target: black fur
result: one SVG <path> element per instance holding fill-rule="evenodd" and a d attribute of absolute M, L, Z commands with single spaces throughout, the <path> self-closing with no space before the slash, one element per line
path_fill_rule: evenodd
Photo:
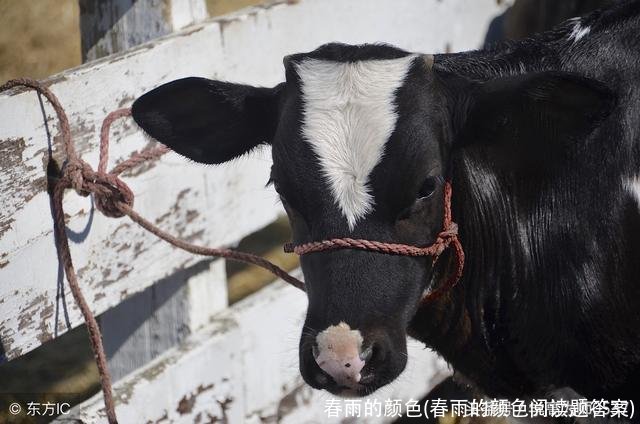
<path fill-rule="evenodd" d="M 577 21 L 568 21 L 556 29 L 522 41 L 501 43 L 482 51 L 437 55 L 432 70 L 417 59 L 396 96 L 398 123 L 385 148 L 385 156 L 369 177 L 376 208 L 350 232 L 333 200 L 314 153 L 301 136 L 302 99 L 294 64 L 309 57 L 338 61 L 387 59 L 405 56 L 407 52 L 384 45 L 353 46 L 330 44 L 310 53 L 285 57 L 287 81 L 272 90 L 190 79 L 154 90 L 134 103 L 133 117 L 148 133 L 194 160 L 212 163 L 223 162 L 267 141 L 272 143 L 273 159 L 272 179 L 286 207 L 297 243 L 342 236 L 425 245 L 432 243 L 442 224 L 442 177 L 452 180 L 454 192 L 453 209 L 467 257 L 463 279 L 443 300 L 417 308 L 423 290 L 433 288 L 446 273 L 447 255 L 433 268 L 428 260 L 347 250 L 310 254 L 301 258 L 310 302 L 300 346 L 300 370 L 308 384 L 340 394 L 341 389 L 325 377 L 310 355 L 315 333 L 342 320 L 361 331 L 375 353 L 363 371 L 374 376 L 357 394 L 364 395 L 393 380 L 405 366 L 407 332 L 435 349 L 490 396 L 542 396 L 564 386 L 587 398 L 632 399 L 640 406 L 637 384 L 640 371 L 640 208 L 622 182 L 640 173 L 640 1 L 635 0 L 586 16 L 579 23 L 591 31 L 577 42 L 570 38 Z M 425 180 L 434 194 L 425 197 Z"/>
<path fill-rule="evenodd" d="M 552 137 L 525 140 L 535 125 L 536 114 L 529 115 L 532 121 L 505 127 L 512 143 L 527 143 L 517 149 L 545 172 L 531 174 L 495 164 L 504 163 L 504 139 L 500 133 L 495 144 L 478 145 L 474 140 L 474 130 L 485 133 L 481 125 L 462 135 L 463 149 L 453 149 L 451 164 L 455 194 L 454 214 L 460 223 L 467 259 L 464 279 L 454 295 L 464 303 L 466 318 L 444 326 L 451 331 L 444 336 L 437 323 L 441 321 L 426 307 L 413 317 L 412 333 L 431 344 L 490 395 L 512 396 L 539 395 L 564 385 L 589 398 L 639 398 L 636 380 L 640 375 L 640 288 L 638 284 L 640 268 L 640 216 L 638 205 L 622 185 L 622 180 L 640 173 L 640 100 L 639 89 L 640 2 L 632 1 L 582 18 L 581 25 L 591 27 L 588 35 L 576 42 L 568 39 L 576 21 L 567 22 L 555 30 L 520 42 L 505 42 L 485 51 L 436 56 L 435 72 L 490 83 L 503 75 L 517 76 L 540 72 L 568 72 L 578 75 L 591 89 L 577 96 L 562 90 L 556 93 L 557 117 L 568 120 L 553 128 Z M 575 104 L 586 112 L 571 123 Z M 565 125 L 587 134 L 574 136 Z M 601 109 L 588 105 L 603 102 Z"/>
<path fill-rule="evenodd" d="M 262 143 L 270 143 L 277 123 L 277 102 L 279 87 L 272 89 L 253 87 L 193 77 L 178 80 L 163 85 L 145 94 L 136 100 L 132 106 L 132 115 L 137 124 L 153 137 L 161 141 L 175 151 L 198 162 L 219 164 L 241 155 Z"/>

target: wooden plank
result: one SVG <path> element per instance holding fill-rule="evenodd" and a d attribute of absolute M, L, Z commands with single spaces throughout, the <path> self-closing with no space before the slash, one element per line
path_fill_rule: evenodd
<path fill-rule="evenodd" d="M 195 273 L 208 271 L 208 263 L 203 262 L 175 273 L 105 312 L 99 319 L 109 369 L 113 381 L 144 365 L 188 335 L 191 305 L 186 280 Z M 83 60 L 89 60 L 126 50 L 134 46 L 154 39 L 192 23 L 203 20 L 207 15 L 205 0 L 80 0 L 80 19 Z M 212 280 L 224 284 L 224 272 L 221 276 L 205 272 Z M 218 293 L 226 300 L 226 289 Z"/>
<path fill-rule="evenodd" d="M 226 273 L 224 259 L 214 261 L 203 261 L 160 281 L 103 313 L 100 317 L 100 325 L 103 337 L 103 343 L 108 360 L 108 365 L 113 382 L 134 370 L 143 366 L 170 348 L 184 340 L 190 333 L 207 324 L 215 313 L 224 310 L 227 305 Z"/>
<path fill-rule="evenodd" d="M 241 364 L 235 347 L 241 343 L 241 333 L 234 321 L 221 316 L 201 331 L 193 335 L 178 347 L 169 350 L 155 360 L 115 384 L 113 390 L 119 423 L 182 423 L 205 422 L 242 422 L 242 371 Z M 67 415 L 59 417 L 58 423 L 79 422 L 86 424 L 107 422 L 102 395 L 98 394 L 75 408 Z"/>
<path fill-rule="evenodd" d="M 83 62 L 92 60 L 118 52 L 123 51 L 140 44 L 183 28 L 188 25 L 204 20 L 207 16 L 206 2 L 202 0 L 79 0 L 80 12 L 81 44 Z"/>
<path fill-rule="evenodd" d="M 289 5 L 279 2 L 251 9 L 196 26 L 175 35 L 148 43 L 123 54 L 109 57 L 51 78 L 48 82 L 68 110 L 78 150 L 89 163 L 97 163 L 97 133 L 106 112 L 130 103 L 134 98 L 162 82 L 192 74 L 260 85 L 274 85 L 283 79 L 281 59 L 286 54 L 310 50 L 327 41 L 354 43 L 385 41 L 413 51 L 460 50 L 477 46 L 487 27 L 488 19 L 502 10 L 493 0 L 464 1 L 412 0 L 305 0 Z M 55 298 L 61 283 L 53 240 L 45 174 L 48 137 L 37 95 L 30 93 L 0 94 L 0 116 L 4 117 L 0 133 L 0 296 L 0 340 L 7 359 L 16 358 L 82 321 L 65 287 L 65 301 Z M 136 209 L 171 232 L 200 244 L 217 245 L 231 243 L 273 219 L 278 210 L 272 191 L 263 189 L 269 170 L 268 151 L 219 167 L 202 167 L 171 155 L 126 177 L 136 195 Z M 89 199 L 69 194 L 66 200 L 74 259 L 87 297 L 98 314 L 158 280 L 195 262 L 192 256 L 173 250 L 124 219 L 110 219 L 94 213 Z M 113 159 L 122 158 L 148 142 L 129 120 L 114 127 Z M 51 135 L 58 135 L 50 107 L 44 106 Z M 53 146 L 53 156 L 60 162 L 59 146 Z"/>
<path fill-rule="evenodd" d="M 209 16 L 207 7 L 206 0 L 171 0 L 169 13 L 172 24 L 172 31 L 177 31 L 195 23 L 201 22 Z"/>
<path fill-rule="evenodd" d="M 285 283 L 279 281 L 233 306 L 228 310 L 216 316 L 213 323 L 188 338 L 184 344 L 169 351 L 148 365 L 117 383 L 114 389 L 120 422 L 154 422 L 162 416 L 168 422 L 197 422 L 195 417 L 203 411 L 218 411 L 219 399 L 230 399 L 229 422 L 264 423 L 279 420 L 286 423 L 311 422 L 330 422 L 324 411 L 324 401 L 331 396 L 324 392 L 313 391 L 304 385 L 299 375 L 297 353 L 298 339 L 306 308 L 306 295 Z M 449 373 L 444 361 L 415 342 L 410 342 L 408 367 L 395 383 L 377 392 L 374 397 L 383 401 L 387 399 L 418 399 Z M 99 394 L 78 406 L 65 419 L 77 418 L 86 424 L 102 422 L 104 416 L 102 398 Z M 181 399 L 190 399 L 201 385 L 207 385 L 229 378 L 224 386 L 228 392 L 217 392 L 218 401 L 209 396 L 198 396 L 191 411 L 181 414 L 178 409 Z"/>

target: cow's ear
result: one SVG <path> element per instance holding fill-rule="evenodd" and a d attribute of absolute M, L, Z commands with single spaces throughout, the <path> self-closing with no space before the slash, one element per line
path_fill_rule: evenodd
<path fill-rule="evenodd" d="M 580 142 L 590 135 L 611 111 L 615 100 L 611 92 L 600 82 L 573 74 L 560 72 L 541 72 L 521 76 L 501 78 L 477 85 L 468 98 L 460 139 L 462 145 L 481 143 L 487 145 L 496 146 L 506 164 L 524 166 L 534 171 L 546 171 L 555 159 L 562 160 L 579 148 Z"/>
<path fill-rule="evenodd" d="M 152 137 L 178 153 L 197 162 L 213 164 L 221 163 L 244 154 L 260 144 L 271 142 L 277 125 L 278 96 L 280 91 L 280 85 L 273 88 L 260 88 L 193 77 L 173 81 L 148 92 L 137 99 L 132 105 L 132 115 L 137 124 Z"/>

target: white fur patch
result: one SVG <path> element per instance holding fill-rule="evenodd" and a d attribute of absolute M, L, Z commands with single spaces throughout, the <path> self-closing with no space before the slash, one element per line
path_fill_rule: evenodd
<path fill-rule="evenodd" d="M 330 326 L 316 336 L 316 342 L 318 349 L 318 354 L 315 359 L 320 368 L 330 375 L 340 385 L 353 388 L 357 386 L 361 378 L 361 371 L 366 362 L 360 358 L 363 341 L 360 331 L 351 329 L 349 325 L 341 321 L 338 325 Z"/>
<path fill-rule="evenodd" d="M 625 189 L 629 191 L 634 198 L 635 198 L 637 202 L 639 207 L 640 207 L 640 175 L 637 176 L 629 179 L 625 180 L 623 186 L 624 184 Z"/>
<path fill-rule="evenodd" d="M 394 102 L 397 89 L 401 87 L 412 62 L 418 56 L 413 55 L 402 58 L 387 60 L 370 60 L 354 62 L 337 62 L 307 59 L 296 66 L 301 80 L 304 106 L 302 131 L 304 138 L 311 146 L 318 158 L 324 175 L 329 184 L 335 202 L 348 222 L 349 227 L 352 231 L 358 220 L 372 210 L 374 201 L 368 186 L 369 175 L 383 157 L 385 144 L 396 127 L 397 113 Z"/>
<path fill-rule="evenodd" d="M 591 31 L 589 26 L 583 27 L 582 26 L 580 18 L 576 18 L 575 21 L 573 29 L 570 35 L 569 34 L 569 39 L 575 41 L 573 42 L 577 42 Z"/>
<path fill-rule="evenodd" d="M 337 325 L 330 326 L 321 332 L 316 337 L 316 342 L 320 351 L 329 350 L 333 351 L 336 356 L 343 357 L 347 357 L 359 354 L 362 346 L 363 340 L 361 333 L 357 330 L 352 330 L 349 325 L 344 322 L 341 322 Z"/>

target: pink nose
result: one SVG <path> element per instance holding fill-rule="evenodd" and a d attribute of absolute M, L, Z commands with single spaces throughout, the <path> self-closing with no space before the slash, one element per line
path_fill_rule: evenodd
<path fill-rule="evenodd" d="M 316 357 L 316 361 L 320 368 L 332 377 L 339 385 L 351 388 L 355 388 L 360 380 L 361 378 L 361 371 L 365 364 L 365 362 L 360 359 L 359 354 L 350 358 L 339 358 L 329 352 L 323 352 Z"/>
<path fill-rule="evenodd" d="M 342 322 L 337 325 L 329 327 L 316 336 L 316 346 L 313 352 L 315 360 L 319 367 L 333 378 L 337 384 L 351 388 L 356 388 L 361 378 L 361 371 L 366 363 L 361 356 L 361 351 L 363 339 L 359 331 L 351 330 L 347 323 Z"/>

